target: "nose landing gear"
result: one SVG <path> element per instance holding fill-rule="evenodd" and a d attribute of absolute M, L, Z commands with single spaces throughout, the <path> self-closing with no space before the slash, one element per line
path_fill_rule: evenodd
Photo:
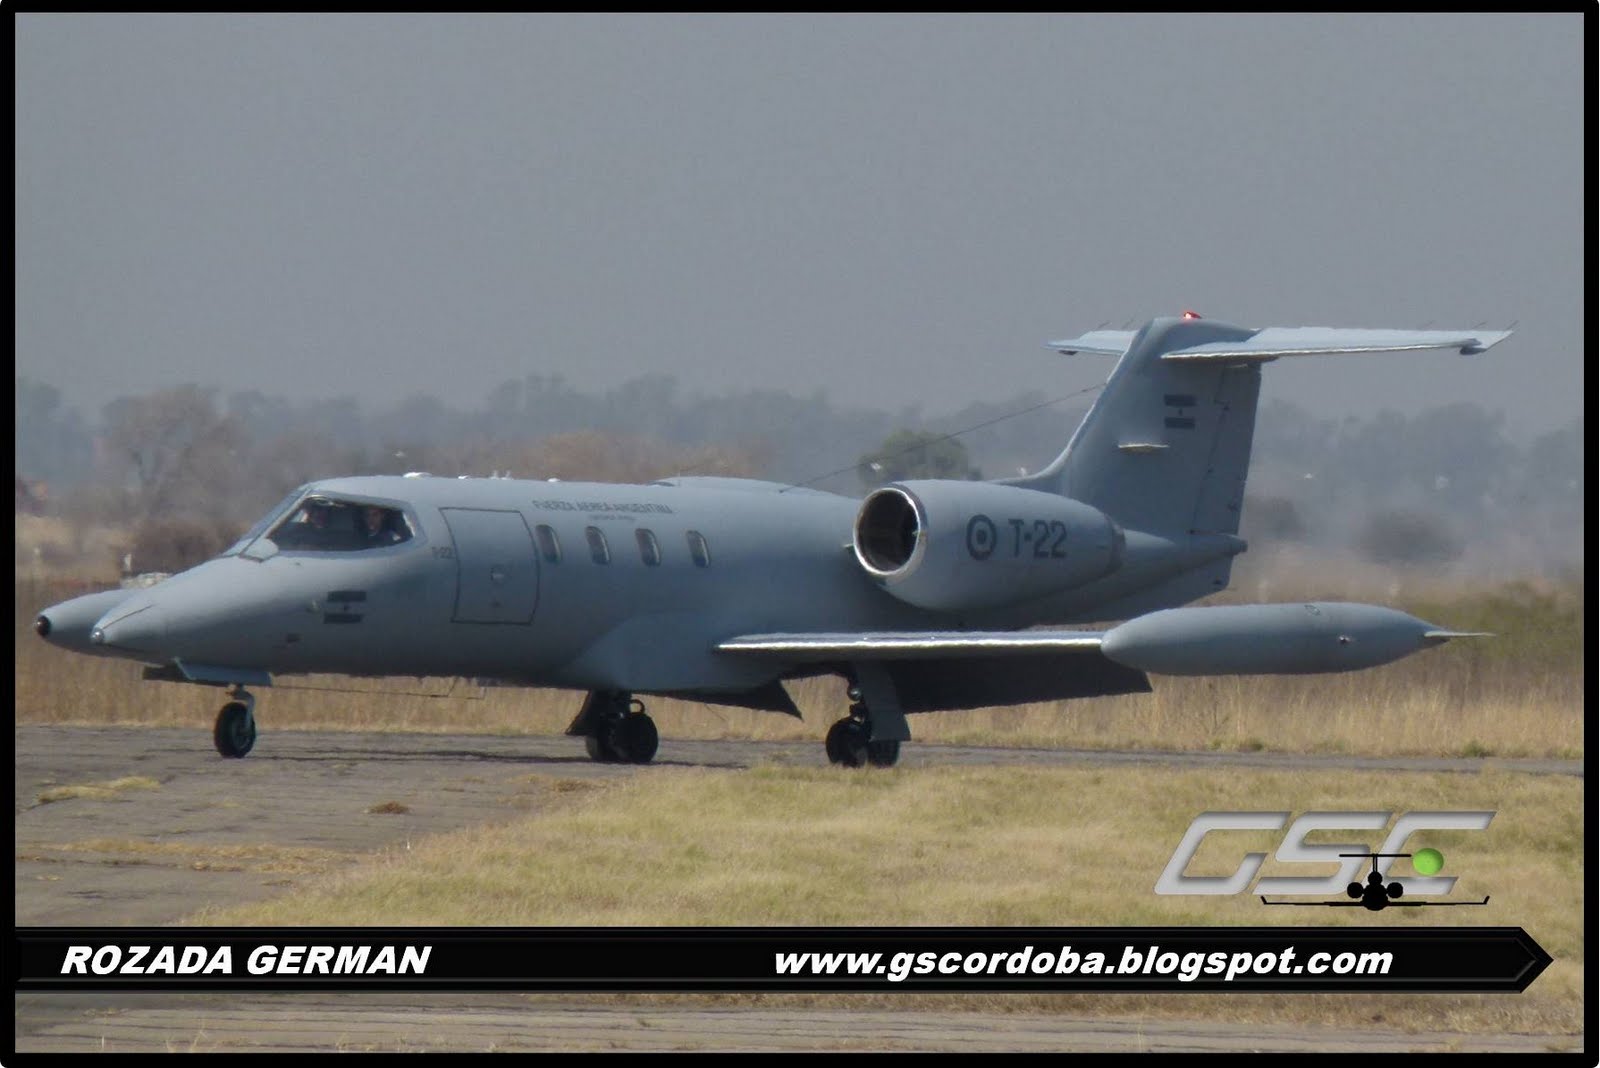
<path fill-rule="evenodd" d="M 231 692 L 233 700 L 223 706 L 216 718 L 213 737 L 216 749 L 224 758 L 242 758 L 250 752 L 255 742 L 257 733 L 253 712 L 255 698 L 241 686 L 236 686 Z"/>

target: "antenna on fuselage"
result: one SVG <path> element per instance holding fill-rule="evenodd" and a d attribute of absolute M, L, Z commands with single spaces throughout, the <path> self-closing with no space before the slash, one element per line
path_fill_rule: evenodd
<path fill-rule="evenodd" d="M 878 458 L 879 461 L 896 459 L 942 441 L 953 440 L 958 437 L 1104 388 L 1106 383 L 1102 382 L 1071 393 L 958 430 Z M 795 483 L 776 492 L 782 493 L 792 488 L 801 488 L 834 476 L 858 470 L 862 465 L 857 463 L 819 475 L 805 481 Z M 875 470 L 881 470 L 882 462 L 873 462 L 870 466 Z"/>

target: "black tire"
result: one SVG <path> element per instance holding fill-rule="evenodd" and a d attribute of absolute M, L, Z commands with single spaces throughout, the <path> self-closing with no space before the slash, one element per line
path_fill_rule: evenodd
<path fill-rule="evenodd" d="M 647 764 L 655 757 L 659 743 L 659 734 L 653 721 L 647 714 L 635 713 L 624 717 L 609 727 L 607 742 L 617 761 L 628 763 Z"/>
<path fill-rule="evenodd" d="M 609 732 L 606 726 L 602 724 L 599 729 L 601 733 L 586 735 L 584 739 L 587 753 L 593 761 L 603 763 L 618 762 L 618 756 L 611 750 L 607 736 Z"/>
<path fill-rule="evenodd" d="M 214 728 L 214 743 L 218 752 L 225 758 L 242 758 L 250 752 L 256 740 L 256 726 L 249 707 L 241 702 L 230 702 L 219 711 Z"/>
<path fill-rule="evenodd" d="M 831 725 L 825 736 L 825 751 L 830 764 L 838 765 L 844 763 L 844 756 L 842 752 L 841 733 L 842 725 L 845 721 L 841 720 Z"/>
<path fill-rule="evenodd" d="M 861 721 L 851 718 L 845 718 L 834 723 L 825 738 L 825 748 L 831 763 L 848 767 L 861 767 L 867 762 L 869 745 L 867 728 Z"/>
<path fill-rule="evenodd" d="M 896 740 L 872 740 L 867 743 L 867 759 L 875 767 L 893 767 L 897 762 L 900 751 L 900 742 Z"/>

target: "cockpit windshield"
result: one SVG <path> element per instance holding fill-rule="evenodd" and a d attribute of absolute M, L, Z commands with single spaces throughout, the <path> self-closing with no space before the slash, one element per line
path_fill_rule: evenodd
<path fill-rule="evenodd" d="M 221 555 L 230 556 L 239 554 L 266 531 L 301 496 L 306 487 L 302 485 L 281 500 Z"/>
<path fill-rule="evenodd" d="M 399 509 L 376 504 L 341 500 L 314 494 L 306 499 L 271 530 L 267 537 L 282 551 L 360 551 L 399 544 L 411 540 L 413 532 L 403 512 Z"/>

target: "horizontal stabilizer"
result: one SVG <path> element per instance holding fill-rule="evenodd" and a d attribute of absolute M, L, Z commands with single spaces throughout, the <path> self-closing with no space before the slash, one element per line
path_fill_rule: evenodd
<path fill-rule="evenodd" d="M 1073 338 L 1047 342 L 1049 347 L 1068 355 L 1086 353 L 1097 355 L 1120 356 L 1127 351 L 1135 332 L 1124 330 L 1095 330 Z"/>
<path fill-rule="evenodd" d="M 941 632 L 780 633 L 741 636 L 722 641 L 717 648 L 723 652 L 777 657 L 794 662 L 809 662 L 1011 656 L 1098 652 L 1103 632 L 1071 630 L 1052 631 Z"/>
<path fill-rule="evenodd" d="M 1391 330 L 1295 327 L 1291 328 L 1266 328 L 1241 341 L 1220 341 L 1167 351 L 1160 357 L 1163 361 L 1212 362 L 1265 361 L 1287 356 L 1442 350 L 1456 350 L 1463 354 L 1481 353 L 1510 336 L 1511 331 L 1485 331 Z"/>

